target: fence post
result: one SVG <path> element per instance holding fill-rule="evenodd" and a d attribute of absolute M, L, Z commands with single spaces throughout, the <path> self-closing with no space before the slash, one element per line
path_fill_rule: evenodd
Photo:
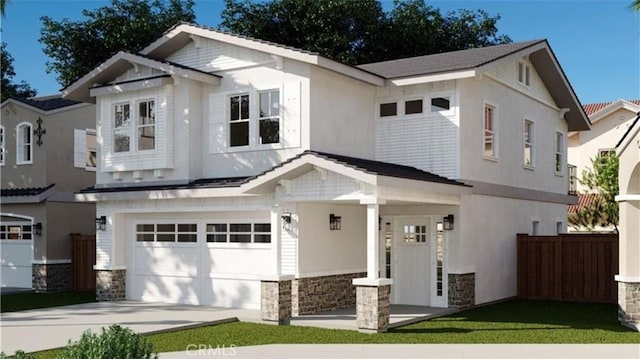
<path fill-rule="evenodd" d="M 527 280 L 526 270 L 527 266 L 527 242 L 528 234 L 518 233 L 517 236 L 517 296 L 520 298 L 528 298 L 527 289 L 528 285 Z"/>

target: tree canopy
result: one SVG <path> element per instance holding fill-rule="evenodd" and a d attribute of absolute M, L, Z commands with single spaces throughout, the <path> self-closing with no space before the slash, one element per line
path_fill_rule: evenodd
<path fill-rule="evenodd" d="M 51 60 L 46 63 L 48 73 L 55 72 L 59 83 L 63 86 L 68 85 L 119 51 L 124 50 L 136 52 L 160 36 L 169 28 L 182 21 L 195 22 L 194 0 L 171 0 L 167 1 L 157 0 L 111 0 L 110 6 L 105 6 L 92 11 L 82 10 L 84 19 L 80 21 L 72 21 L 66 18 L 59 22 L 47 16 L 41 17 L 42 25 L 40 41 L 44 46 L 43 51 Z"/>
<path fill-rule="evenodd" d="M 499 34 L 496 25 L 501 16 L 491 16 L 483 10 L 460 10 L 443 14 L 438 9 L 428 5 L 422 0 L 394 1 L 392 10 L 385 12 L 379 0 L 272 0 L 264 2 L 252 2 L 248 0 L 225 0 L 225 8 L 221 15 L 221 28 L 227 31 L 316 52 L 328 57 L 350 64 L 358 64 L 472 48 L 511 42 L 508 36 Z"/>
<path fill-rule="evenodd" d="M 10 97 L 18 97 L 22 98 L 31 97 L 36 95 L 36 90 L 32 88 L 24 81 L 18 83 L 14 83 L 14 78 L 16 74 L 13 65 L 14 58 L 6 50 L 6 44 L 2 43 L 0 46 L 0 53 L 1 91 L 1 102 Z"/>

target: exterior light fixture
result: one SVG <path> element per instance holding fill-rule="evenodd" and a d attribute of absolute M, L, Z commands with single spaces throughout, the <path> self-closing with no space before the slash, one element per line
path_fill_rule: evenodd
<path fill-rule="evenodd" d="M 335 216 L 334 214 L 330 214 L 329 217 L 330 230 L 341 230 L 341 216 Z"/>
<path fill-rule="evenodd" d="M 106 226 L 106 216 L 100 216 L 95 219 L 96 226 L 96 230 L 105 230 Z"/>
<path fill-rule="evenodd" d="M 41 235 L 42 233 L 42 223 L 39 222 L 32 225 L 33 232 L 37 235 Z"/>
<path fill-rule="evenodd" d="M 283 229 L 288 230 L 290 229 L 291 225 L 292 217 L 291 213 L 287 212 L 283 213 L 282 212 L 281 218 L 283 222 Z"/>
<path fill-rule="evenodd" d="M 454 228 L 454 215 L 452 214 L 450 214 L 445 217 L 444 216 L 443 225 L 443 229 L 446 230 L 453 230 Z"/>

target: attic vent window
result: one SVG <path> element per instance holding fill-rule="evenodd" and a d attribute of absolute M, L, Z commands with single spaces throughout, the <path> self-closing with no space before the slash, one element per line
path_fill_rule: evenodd
<path fill-rule="evenodd" d="M 450 110 L 450 98 L 447 96 L 443 96 L 441 97 L 435 97 L 431 99 L 431 112 L 439 112 L 446 111 Z"/>
<path fill-rule="evenodd" d="M 380 117 L 385 117 L 396 116 L 397 114 L 397 105 L 396 101 L 391 103 L 384 103 L 380 104 Z"/>
<path fill-rule="evenodd" d="M 518 63 L 518 82 L 527 86 L 531 85 L 530 84 L 530 66 L 524 62 L 520 61 Z"/>
<path fill-rule="evenodd" d="M 421 100 L 414 100 L 406 101 L 405 104 L 405 114 L 415 114 L 422 113 L 423 111 L 423 100 L 419 99 Z"/>

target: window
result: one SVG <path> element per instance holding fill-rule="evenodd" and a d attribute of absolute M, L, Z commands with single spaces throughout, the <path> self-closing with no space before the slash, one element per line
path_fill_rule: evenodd
<path fill-rule="evenodd" d="M 4 165 L 5 163 L 5 133 L 4 126 L 0 126 L 0 166 Z"/>
<path fill-rule="evenodd" d="M 431 112 L 441 112 L 450 110 L 450 98 L 447 96 L 440 96 L 442 97 L 437 97 L 431 98 Z"/>
<path fill-rule="evenodd" d="M 490 158 L 496 158 L 496 151 L 495 114 L 495 110 L 492 106 L 485 105 L 484 110 L 484 156 Z"/>
<path fill-rule="evenodd" d="M 405 243 L 427 243 L 427 231 L 425 225 L 406 225 L 403 227 L 404 235 L 404 239 Z"/>
<path fill-rule="evenodd" d="M 530 67 L 529 65 L 525 63 L 520 61 L 519 63 L 518 61 L 518 82 L 527 86 L 531 85 L 530 84 Z"/>
<path fill-rule="evenodd" d="M 423 100 L 419 99 L 421 100 L 417 100 L 405 101 L 405 114 L 415 114 L 422 113 L 423 111 Z"/>
<path fill-rule="evenodd" d="M 280 142 L 279 135 L 280 119 L 279 104 L 279 91 L 275 90 L 264 92 L 259 94 L 260 108 L 259 123 L 259 134 L 260 144 L 267 144 L 278 143 Z"/>
<path fill-rule="evenodd" d="M 396 101 L 391 103 L 386 103 L 380 104 L 380 117 L 384 117 L 395 116 L 397 115 L 397 105 Z"/>
<path fill-rule="evenodd" d="M 206 240 L 210 243 L 271 243 L 271 223 L 215 223 L 206 225 Z"/>
<path fill-rule="evenodd" d="M 564 156 L 564 137 L 563 133 L 556 131 L 555 136 L 555 170 L 556 174 L 562 174 L 563 170 Z"/>
<path fill-rule="evenodd" d="M 230 96 L 230 147 L 245 146 L 249 146 L 249 125 L 250 121 L 249 100 L 249 94 L 245 95 Z"/>
<path fill-rule="evenodd" d="M 540 234 L 540 221 L 536 219 L 531 221 L 531 235 L 535 236 Z"/>
<path fill-rule="evenodd" d="M 524 166 L 534 167 L 534 125 L 532 121 L 525 119 L 524 124 Z"/>
<path fill-rule="evenodd" d="M 114 152 L 128 152 L 130 149 L 130 129 L 131 125 L 130 116 L 130 104 L 126 103 L 114 104 L 114 131 L 113 135 L 114 141 Z"/>
<path fill-rule="evenodd" d="M 146 100 L 138 103 L 138 119 L 137 123 L 138 133 L 137 143 L 139 151 L 144 150 L 151 150 L 155 149 L 155 112 L 154 108 L 155 103 L 154 100 Z"/>
<path fill-rule="evenodd" d="M 32 158 L 32 128 L 31 124 L 27 123 L 22 123 L 17 126 L 16 147 L 16 160 L 17 164 L 29 164 L 33 163 Z"/>
<path fill-rule="evenodd" d="M 139 242 L 156 242 L 179 243 L 193 243 L 197 242 L 197 224 L 136 224 L 136 240 Z"/>
<path fill-rule="evenodd" d="M 615 149 L 607 148 L 609 149 L 599 149 L 598 152 L 599 156 L 602 157 L 608 156 L 610 155 L 614 155 L 615 153 Z"/>
<path fill-rule="evenodd" d="M 13 224 L 4 224 L 0 226 L 0 240 L 28 240 L 32 239 L 32 224 L 25 225 Z"/>
<path fill-rule="evenodd" d="M 561 221 L 556 221 L 556 234 L 560 234 L 564 232 L 564 223 Z"/>
<path fill-rule="evenodd" d="M 96 135 L 95 131 L 86 130 L 86 153 L 85 168 L 96 168 L 97 164 L 97 144 Z"/>

